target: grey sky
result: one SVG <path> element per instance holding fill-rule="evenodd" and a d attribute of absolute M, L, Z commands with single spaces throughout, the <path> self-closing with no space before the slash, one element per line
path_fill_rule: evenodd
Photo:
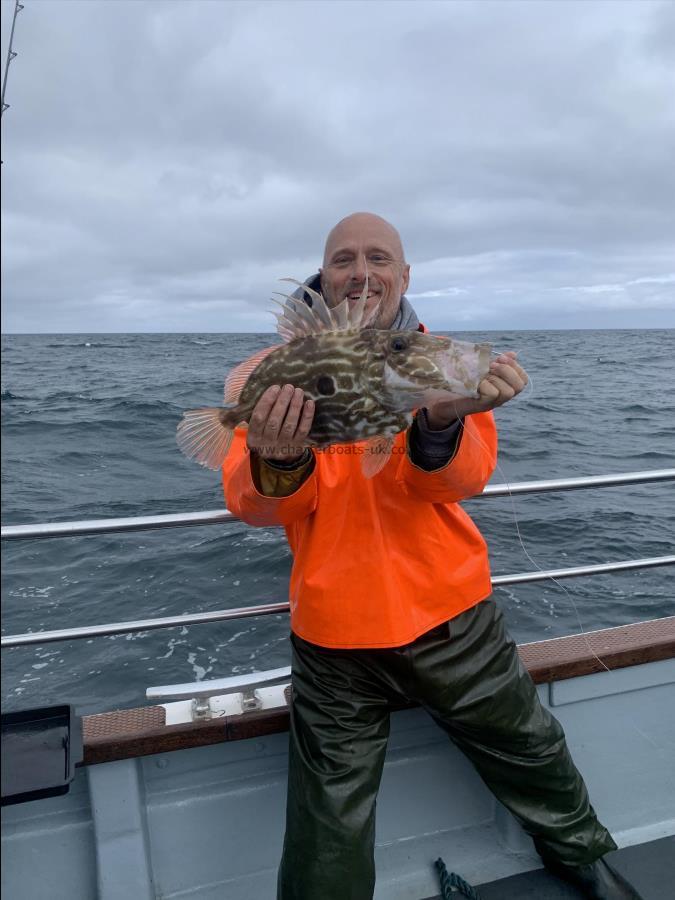
<path fill-rule="evenodd" d="M 222 0 L 25 0 L 19 15 L 3 125 L 3 331 L 272 331 L 269 298 L 283 276 L 306 277 L 319 267 L 325 233 L 338 219 L 355 210 L 371 210 L 391 220 L 401 232 L 412 271 L 409 298 L 432 329 L 674 327 L 675 313 L 675 3 L 669 2 L 312 2 L 226 2 Z M 3 62 L 14 2 L 2 0 Z"/>

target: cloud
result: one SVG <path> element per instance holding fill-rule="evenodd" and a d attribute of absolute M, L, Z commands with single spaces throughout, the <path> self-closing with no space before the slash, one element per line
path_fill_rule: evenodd
<path fill-rule="evenodd" d="M 3 326 L 6 331 L 272 330 L 268 298 L 282 275 L 303 277 L 318 269 L 325 234 L 335 221 L 355 209 L 371 209 L 389 218 L 401 231 L 412 270 L 411 295 L 430 328 L 550 327 L 675 325 L 675 288 L 670 275 L 675 248 L 675 112 L 675 57 L 666 36 L 675 33 L 675 6 L 671 3 L 381 2 L 181 2 L 31 0 L 18 19 L 3 127 Z M 14 5 L 2 0 L 3 35 Z"/>
<path fill-rule="evenodd" d="M 453 287 L 448 287 L 435 290 L 430 290 L 417 293 L 408 293 L 407 297 L 411 300 L 417 300 L 433 298 L 438 298 L 455 297 L 468 294 L 469 290 L 467 288 Z"/>

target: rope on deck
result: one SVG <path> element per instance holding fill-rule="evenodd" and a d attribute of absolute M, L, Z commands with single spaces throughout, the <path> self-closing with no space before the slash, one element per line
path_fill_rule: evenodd
<path fill-rule="evenodd" d="M 472 900 L 481 900 L 479 893 L 460 876 L 453 872 L 449 874 L 443 860 L 440 857 L 435 864 L 439 874 L 442 896 L 443 900 L 454 900 L 454 890 L 458 891 L 461 895 Z"/>

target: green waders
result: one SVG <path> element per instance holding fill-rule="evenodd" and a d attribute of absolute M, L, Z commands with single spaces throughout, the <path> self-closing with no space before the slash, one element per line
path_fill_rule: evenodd
<path fill-rule="evenodd" d="M 591 862 L 617 846 L 597 819 L 583 781 L 570 756 L 560 724 L 540 703 L 533 682 L 521 663 L 495 602 L 489 598 L 405 647 L 367 650 L 331 650 L 314 646 L 293 635 L 293 676 L 286 834 L 278 884 L 278 900 L 371 900 L 374 888 L 375 803 L 384 763 L 391 711 L 406 701 L 418 701 L 473 763 L 484 782 L 520 822 L 540 852 L 575 866 Z"/>

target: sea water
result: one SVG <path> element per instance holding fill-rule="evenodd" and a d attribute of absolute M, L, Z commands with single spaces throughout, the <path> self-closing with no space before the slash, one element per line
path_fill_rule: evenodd
<path fill-rule="evenodd" d="M 15 524 L 214 510 L 224 506 L 219 476 L 182 457 L 175 444 L 175 430 L 184 409 L 221 404 L 225 371 L 254 352 L 277 341 L 273 334 L 4 335 L 2 339 L 2 523 Z M 522 396 L 495 412 L 500 436 L 499 466 L 492 483 L 597 475 L 675 466 L 675 330 L 579 331 L 456 333 L 457 338 L 489 340 L 497 350 L 516 349 L 533 382 Z M 282 529 L 231 524 L 61 539 L 3 542 L 3 635 L 207 611 L 285 601 L 291 560 Z M 225 676 L 287 665 L 290 659 L 286 614 L 17 648 L 2 652 L 3 709 L 70 702 L 83 714 L 143 704 L 147 686 Z M 516 521 L 529 556 L 543 569 L 665 555 L 675 546 L 675 484 L 654 484 L 468 501 L 466 507 L 488 540 L 493 575 L 522 572 L 535 568 L 520 544 Z M 500 588 L 494 593 L 518 642 L 562 636 L 584 629 L 591 630 L 675 614 L 675 569 L 663 568 L 564 580 L 564 589 L 551 581 Z"/>

